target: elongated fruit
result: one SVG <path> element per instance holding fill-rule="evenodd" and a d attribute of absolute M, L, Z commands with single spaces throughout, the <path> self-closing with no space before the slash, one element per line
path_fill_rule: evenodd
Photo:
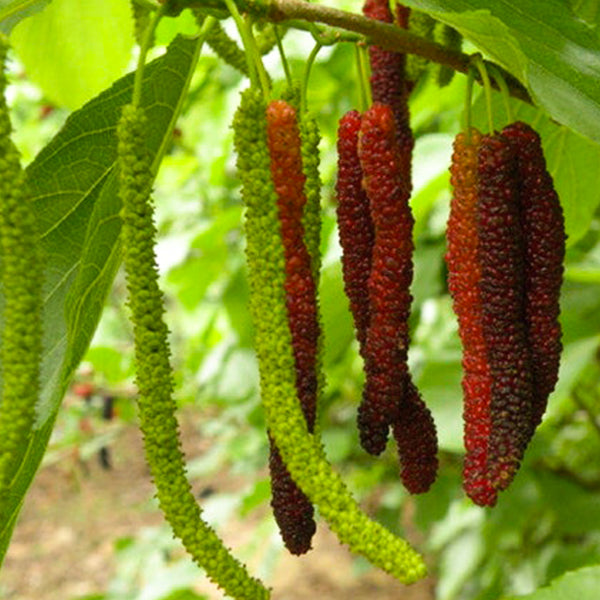
<path fill-rule="evenodd" d="M 562 211 L 545 164 L 539 138 L 530 127 L 522 123 L 516 123 L 506 128 L 502 134 L 483 136 L 473 129 L 468 140 L 462 133 L 457 137 L 451 170 L 454 193 L 448 225 L 448 252 L 449 288 L 459 320 L 459 333 L 463 344 L 465 444 L 464 486 L 470 497 L 480 505 L 494 505 L 498 492 L 507 488 L 514 476 L 556 381 L 560 354 L 559 299 L 565 238 Z"/>
<path fill-rule="evenodd" d="M 526 320 L 533 361 L 535 392 L 532 414 L 532 430 L 538 426 L 545 411 L 549 394 L 553 391 L 558 377 L 561 349 L 561 327 L 558 319 L 560 311 L 560 292 L 563 276 L 566 238 L 563 212 L 550 175 L 547 170 L 539 135 L 528 124 L 517 122 L 505 127 L 502 134 L 510 140 L 516 153 L 518 174 L 520 182 L 519 191 L 525 250 L 526 276 Z"/>
<path fill-rule="evenodd" d="M 491 428 L 490 404 L 492 383 L 487 346 L 482 324 L 483 310 L 479 287 L 482 275 L 479 259 L 479 237 L 477 227 L 478 177 L 478 162 L 477 155 L 481 140 L 481 134 L 473 128 L 468 139 L 465 133 L 459 134 L 455 140 L 451 166 L 451 181 L 453 193 L 447 230 L 447 243 L 448 287 L 453 299 L 453 307 L 458 319 L 463 352 L 462 362 L 463 374 L 462 384 L 464 396 L 463 405 L 465 457 L 463 472 L 463 484 L 466 492 L 478 505 L 494 505 L 498 494 L 487 477 L 488 445 Z"/>
<path fill-rule="evenodd" d="M 303 214 L 306 204 L 305 185 L 306 177 L 303 171 L 300 134 L 295 107 L 282 100 L 275 100 L 268 105 L 266 113 L 271 175 L 277 196 L 277 203 L 285 260 L 285 276 L 286 304 L 296 371 L 296 387 L 309 432 L 314 432 L 317 404 L 318 382 L 316 368 L 319 334 L 315 283 L 313 278 L 312 259 L 304 240 Z M 310 542 L 316 528 L 314 521 L 312 504 L 291 479 L 276 448 L 272 446 L 270 463 L 272 478 L 272 507 L 286 546 L 293 554 L 302 554 L 310 549 Z"/>
<path fill-rule="evenodd" d="M 413 217 L 408 202 L 410 188 L 397 139 L 395 120 L 390 106 L 376 102 L 363 116 L 358 141 L 358 154 L 363 176 L 362 183 L 368 199 L 373 231 L 373 239 L 368 280 L 368 305 L 367 330 L 362 352 L 365 361 L 366 381 L 358 418 L 361 443 L 366 450 L 378 455 L 385 446 L 389 426 L 392 426 L 402 466 L 401 477 L 408 490 L 415 493 L 426 491 L 434 480 L 437 469 L 437 439 L 432 418 L 411 379 L 407 364 L 407 354 L 409 341 L 408 320 L 412 298 L 409 291 L 413 273 L 412 260 L 413 245 L 412 238 Z M 361 216 L 360 224 L 367 218 L 357 211 Z M 365 239 L 370 230 L 365 227 Z M 354 203 L 360 207 L 362 201 Z M 348 202 L 343 196 L 340 201 Z"/>
<path fill-rule="evenodd" d="M 362 117 L 358 111 L 352 110 L 344 115 L 339 123 L 337 147 L 338 151 L 338 171 L 336 187 L 337 201 L 337 214 L 340 243 L 343 251 L 342 264 L 345 291 L 349 301 L 361 353 L 364 358 L 364 349 L 370 317 L 368 282 L 371 271 L 372 256 L 374 243 L 374 229 L 370 211 L 369 200 L 362 184 L 363 173 L 358 154 L 358 140 Z"/>
<path fill-rule="evenodd" d="M 380 525 L 370 520 L 357 504 L 339 476 L 332 469 L 326 458 L 321 441 L 317 435 L 309 433 L 306 420 L 297 399 L 295 364 L 286 306 L 285 280 L 286 276 L 285 259 L 276 196 L 270 173 L 270 161 L 266 139 L 265 107 L 261 92 L 250 88 L 242 96 L 242 102 L 234 121 L 235 142 L 246 210 L 247 258 L 251 292 L 251 309 L 255 330 L 256 349 L 259 363 L 262 401 L 269 429 L 290 473 L 343 543 L 347 543 L 352 551 L 362 554 L 373 563 L 408 584 L 424 576 L 425 569 L 422 560 L 407 544 Z"/>

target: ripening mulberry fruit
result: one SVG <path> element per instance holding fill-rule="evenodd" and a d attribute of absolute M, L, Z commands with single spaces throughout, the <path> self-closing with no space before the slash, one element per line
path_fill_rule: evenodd
<path fill-rule="evenodd" d="M 464 441 L 466 451 L 463 474 L 463 484 L 466 492 L 478 505 L 494 505 L 498 494 L 489 481 L 487 471 L 488 445 L 491 428 L 490 404 L 492 383 L 488 359 L 488 352 L 482 324 L 482 304 L 479 288 L 481 277 L 481 266 L 479 260 L 479 239 L 477 227 L 478 178 L 478 162 L 477 155 L 481 140 L 481 134 L 472 128 L 469 140 L 464 133 L 459 134 L 454 143 L 454 150 L 450 169 L 453 192 L 447 229 L 447 243 L 448 287 L 453 300 L 453 307 L 458 319 L 460 336 L 463 349 L 462 363 L 463 367 L 464 419 Z"/>
<path fill-rule="evenodd" d="M 407 376 L 408 320 L 412 298 L 409 290 L 412 279 L 412 259 L 413 245 L 412 236 L 413 218 L 408 203 L 408 186 L 402 178 L 401 160 L 396 139 L 394 117 L 389 106 L 376 102 L 363 116 L 360 132 L 358 150 L 363 176 L 363 184 L 369 200 L 375 234 L 371 270 L 368 283 L 370 316 L 365 347 L 365 363 L 366 379 L 362 402 L 359 408 L 359 428 L 362 446 L 371 454 L 380 454 L 385 447 L 389 425 L 398 419 L 398 404 L 404 396 Z"/>
<path fill-rule="evenodd" d="M 339 122 L 337 147 L 338 151 L 338 170 L 336 187 L 337 199 L 337 214 L 340 244 L 343 250 L 342 265 L 345 291 L 349 301 L 361 353 L 364 359 L 364 349 L 370 317 L 368 285 L 369 280 L 374 242 L 374 230 L 370 213 L 369 200 L 362 184 L 362 170 L 358 154 L 358 139 L 362 117 L 358 111 L 352 110 L 345 114 Z"/>
<path fill-rule="evenodd" d="M 285 276 L 286 303 L 296 369 L 296 385 L 298 396 L 310 432 L 314 432 L 318 390 L 317 361 L 319 338 L 318 312 L 312 266 L 312 258 L 304 241 L 305 235 L 303 220 L 307 199 L 305 193 L 306 177 L 303 170 L 300 133 L 295 107 L 282 100 L 274 100 L 267 106 L 267 138 L 269 150 L 271 175 L 277 196 L 277 202 L 285 260 Z M 284 540 L 291 553 L 300 554 L 310 550 L 310 542 L 315 530 L 312 505 L 306 496 L 295 486 L 277 454 L 271 457 L 273 495 L 272 506 Z"/>
<path fill-rule="evenodd" d="M 410 188 L 410 178 L 411 162 L 414 140 L 410 124 L 408 101 L 410 90 L 406 77 L 406 54 L 388 51 L 374 45 L 369 47 L 371 74 L 370 81 L 373 101 L 389 105 L 393 112 L 396 124 L 396 133 L 400 149 L 400 155 L 403 167 L 403 173 L 408 173 L 410 177 L 406 181 Z M 363 7 L 363 13 L 369 18 L 388 23 L 396 22 L 399 26 L 407 27 L 409 11 L 404 6 L 397 5 L 395 19 L 390 10 L 388 0 L 366 0 Z"/>
<path fill-rule="evenodd" d="M 409 374 L 406 382 L 405 397 L 399 408 L 399 415 L 396 421 L 391 423 L 393 435 L 397 445 L 401 464 L 400 476 L 403 484 L 410 493 L 417 494 L 427 492 L 437 476 L 438 463 L 437 456 L 438 445 L 435 425 L 431 414 L 421 397 L 418 390 L 412 381 Z"/>
<path fill-rule="evenodd" d="M 516 154 L 519 179 L 519 191 L 525 250 L 526 278 L 526 320 L 533 361 L 535 397 L 532 412 L 532 433 L 540 422 L 545 411 L 549 394 L 553 391 L 558 377 L 561 349 L 561 328 L 558 319 L 560 310 L 559 301 L 562 282 L 566 238 L 563 212 L 550 175 L 547 170 L 539 135 L 528 124 L 517 122 L 506 127 L 502 132 L 512 143 Z"/>
<path fill-rule="evenodd" d="M 433 421 L 410 378 L 406 362 L 408 339 L 408 317 L 411 299 L 409 288 L 412 277 L 412 217 L 408 203 L 408 194 L 395 131 L 395 123 L 390 107 L 377 102 L 363 117 L 356 111 L 350 111 L 341 119 L 338 131 L 338 153 L 337 208 L 345 291 L 348 296 L 367 376 L 358 418 L 361 443 L 371 454 L 379 454 L 386 445 L 388 430 L 392 426 L 402 466 L 401 477 L 408 490 L 414 493 L 426 491 L 434 480 L 437 469 L 437 440 Z"/>
<path fill-rule="evenodd" d="M 540 399 L 544 378 L 552 371 L 550 386 L 554 387 L 560 346 L 560 333 L 556 323 L 564 246 L 564 229 L 560 207 L 545 170 L 538 139 L 522 124 L 509 127 L 509 135 L 482 136 L 473 130 L 468 141 L 462 133 L 457 137 L 451 170 L 454 193 L 448 225 L 448 253 L 449 287 L 459 322 L 459 333 L 463 344 L 465 444 L 464 486 L 469 496 L 480 505 L 494 505 L 498 491 L 506 489 L 514 476 L 540 417 L 539 406 L 545 404 L 548 392 Z M 538 350 L 544 344 L 555 355 L 549 360 L 554 366 L 545 371 Z M 530 195 L 535 194 L 533 180 L 538 185 L 542 181 L 539 204 L 529 213 Z M 551 265 L 547 281 L 538 271 L 547 260 Z M 543 288 L 546 282 L 553 299 L 549 302 Z M 521 150 L 512 138 L 522 135 L 528 140 L 519 139 Z M 534 320 L 541 326 L 534 334 Z M 535 226 L 541 222 L 540 238 Z"/>
<path fill-rule="evenodd" d="M 392 52 L 373 45 L 369 49 L 371 68 L 371 85 L 373 101 L 390 105 L 395 112 L 397 106 L 402 104 L 405 91 L 404 86 L 404 76 L 405 54 Z M 389 23 L 393 23 L 393 17 L 387 0 L 366 0 L 363 7 L 363 12 L 365 16 L 371 19 Z"/>
<path fill-rule="evenodd" d="M 478 199 L 477 224 L 479 239 L 479 259 L 481 266 L 480 292 L 482 303 L 482 325 L 487 344 L 492 384 L 492 394 L 490 406 L 491 424 L 488 459 L 488 468 L 492 484 L 499 489 L 505 489 L 512 480 L 530 438 L 530 424 L 532 416 L 533 388 L 531 353 L 525 321 L 525 261 L 523 229 L 520 211 L 517 167 L 515 153 L 508 139 L 500 135 L 482 137 L 478 153 Z"/>
<path fill-rule="evenodd" d="M 402 540 L 368 518 L 360 509 L 341 479 L 327 461 L 319 437 L 308 433 L 306 419 L 298 404 L 295 377 L 295 365 L 286 306 L 285 278 L 286 274 L 282 235 L 275 192 L 270 174 L 270 162 L 266 139 L 265 109 L 260 91 L 250 89 L 242 94 L 242 103 L 234 121 L 235 144 L 238 155 L 238 168 L 243 186 L 242 190 L 246 208 L 245 228 L 247 239 L 246 251 L 251 292 L 250 297 L 260 375 L 261 397 L 270 431 L 289 471 L 342 542 L 403 582 L 414 582 L 425 574 L 423 560 Z"/>
<path fill-rule="evenodd" d="M 407 365 L 407 355 L 409 342 L 408 321 L 412 297 L 409 291 L 413 272 L 412 261 L 413 243 L 412 238 L 413 218 L 408 202 L 410 191 L 395 132 L 395 121 L 390 107 L 376 102 L 363 116 L 360 132 L 358 150 L 363 176 L 363 185 L 368 198 L 374 233 L 374 239 L 368 284 L 369 300 L 369 321 L 364 350 L 366 382 L 358 419 L 362 445 L 369 453 L 378 454 L 384 449 L 389 425 L 393 426 L 402 466 L 401 476 L 409 491 L 425 491 L 433 481 L 437 467 L 437 441 L 432 418 L 411 381 Z M 410 432 L 420 429 L 422 435 L 412 439 Z M 412 442 L 414 453 L 409 450 Z"/>

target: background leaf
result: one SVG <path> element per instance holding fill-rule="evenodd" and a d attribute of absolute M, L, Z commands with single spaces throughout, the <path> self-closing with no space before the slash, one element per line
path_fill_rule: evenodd
<path fill-rule="evenodd" d="M 0 509 L 8 526 L 0 532 L 0 558 L 4 555 L 22 499 L 43 456 L 60 402 L 73 372 L 90 342 L 120 259 L 118 240 L 120 226 L 115 167 L 116 150 L 115 130 L 121 107 L 130 100 L 133 77 L 128 75 L 70 117 L 63 128 L 26 171 L 39 221 L 46 262 L 44 296 L 44 348 L 42 368 L 42 389 L 36 429 L 32 435 L 22 467 L 13 484 L 10 498 Z M 157 164 L 170 135 L 197 58 L 199 42 L 178 37 L 165 55 L 149 65 L 145 72 L 142 102 L 149 116 L 148 147 Z"/>
<path fill-rule="evenodd" d="M 596 142 L 600 142 L 600 43 L 597 34 L 572 12 L 570 6 L 561 0 L 504 0 L 500 2 L 488 0 L 406 0 L 405 4 L 427 12 L 436 18 L 454 27 L 492 59 L 505 67 L 526 85 L 536 104 L 543 107 L 554 119 Z"/>
<path fill-rule="evenodd" d="M 600 567 L 594 566 L 580 569 L 566 574 L 552 581 L 550 585 L 525 596 L 514 596 L 504 600 L 596 600 L 598 597 L 598 591 L 600 588 Z"/>
<path fill-rule="evenodd" d="M 70 0 L 54 0 L 44 10 L 19 24 L 11 34 L 11 41 L 30 78 L 38 84 L 53 103 L 72 109 L 76 109 L 121 76 L 129 63 L 134 42 L 132 17 L 130 3 L 122 0 L 87 0 L 83 3 Z"/>

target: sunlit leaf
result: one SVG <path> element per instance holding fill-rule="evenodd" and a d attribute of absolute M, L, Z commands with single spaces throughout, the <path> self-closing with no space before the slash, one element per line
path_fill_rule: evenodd
<path fill-rule="evenodd" d="M 566 3 L 560 0 L 501 0 L 405 0 L 405 4 L 423 10 L 454 27 L 492 59 L 505 67 L 526 85 L 535 102 L 546 110 L 554 119 L 596 142 L 600 142 L 600 43 L 597 34 L 574 14 Z"/>
<path fill-rule="evenodd" d="M 30 78 L 40 86 L 46 95 L 53 103 L 72 109 L 76 109 L 121 76 L 129 63 L 133 44 L 133 25 L 130 3 L 122 0 L 87 0 L 81 3 L 70 0 L 54 0 L 44 10 L 21 22 L 12 32 L 11 41 Z"/>
<path fill-rule="evenodd" d="M 551 582 L 549 586 L 542 588 L 531 594 L 523 596 L 513 596 L 504 598 L 504 600 L 597 600 L 600 587 L 600 566 L 593 566 L 580 569 L 567 573 Z"/>

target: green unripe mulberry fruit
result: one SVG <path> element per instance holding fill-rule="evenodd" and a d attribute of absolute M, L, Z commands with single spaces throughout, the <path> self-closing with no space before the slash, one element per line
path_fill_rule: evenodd
<path fill-rule="evenodd" d="M 156 485 L 159 504 L 175 534 L 198 565 L 205 569 L 209 578 L 233 598 L 248 600 L 263 600 L 269 598 L 269 592 L 233 557 L 217 535 L 201 518 L 201 510 L 194 497 L 187 479 L 175 413 L 176 405 L 173 396 L 173 382 L 162 294 L 159 288 L 154 248 L 156 233 L 150 196 L 153 175 L 145 141 L 146 118 L 142 109 L 129 105 L 124 107 L 117 133 L 119 142 L 118 147 L 119 191 L 123 206 L 121 213 L 123 224 L 122 235 L 127 285 L 134 329 L 137 386 L 139 391 L 138 406 L 147 460 Z"/>
<path fill-rule="evenodd" d="M 42 264 L 36 218 L 28 193 L 20 163 L 19 154 L 11 139 L 11 126 L 4 94 L 6 79 L 3 68 L 0 77 L 0 236 L 1 278 L 4 300 L 1 359 L 2 367 L 2 397 L 0 407 L 0 503 L 8 493 L 12 479 L 19 468 L 28 445 L 28 441 L 35 417 L 35 406 L 38 398 L 40 385 L 40 363 L 42 348 L 41 317 L 42 303 Z M 8 48 L 5 36 L 0 36 L 0 64 L 4 65 Z"/>

